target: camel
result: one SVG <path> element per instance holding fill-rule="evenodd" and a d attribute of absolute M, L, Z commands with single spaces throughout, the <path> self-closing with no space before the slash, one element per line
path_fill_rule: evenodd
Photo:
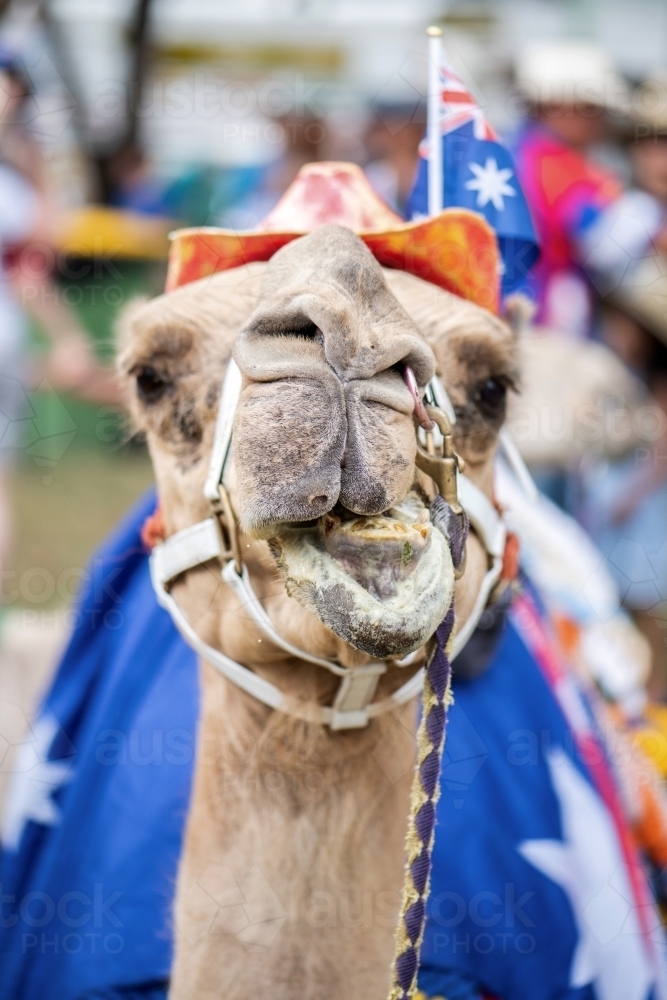
<path fill-rule="evenodd" d="M 287 644 L 356 671 L 385 660 L 374 697 L 387 698 L 414 674 L 454 592 L 457 628 L 469 618 L 487 566 L 487 554 L 474 532 L 467 539 L 465 574 L 455 582 L 449 546 L 429 515 L 434 486 L 416 467 L 415 403 L 402 374 L 408 365 L 421 392 L 437 370 L 457 412 L 453 439 L 471 480 L 491 499 L 494 455 L 508 389 L 516 383 L 516 337 L 510 325 L 482 309 L 405 272 L 383 269 L 352 230 L 329 224 L 284 246 L 266 263 L 253 263 L 194 282 L 129 310 L 120 337 L 118 365 L 134 423 L 147 436 L 167 538 L 208 516 L 204 490 L 221 387 L 232 355 L 242 377 L 227 484 L 242 561 L 271 625 Z M 340 731 L 309 720 L 306 707 L 332 704 L 339 678 L 269 642 L 234 587 L 226 586 L 214 561 L 176 576 L 170 591 L 200 639 L 282 690 L 299 711 L 290 714 L 267 707 L 201 660 L 202 707 L 196 772 L 178 880 L 174 919 L 176 941 L 171 1000 L 253 1000 L 264 995 L 287 1000 L 381 1000 L 387 995 L 400 897 L 417 713 L 414 699 L 358 727 Z"/>

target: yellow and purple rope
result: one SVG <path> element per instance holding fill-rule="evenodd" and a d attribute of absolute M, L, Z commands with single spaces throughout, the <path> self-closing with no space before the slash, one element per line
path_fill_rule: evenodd
<path fill-rule="evenodd" d="M 401 908 L 396 937 L 396 950 L 393 964 L 389 1000 L 407 1000 L 416 996 L 419 958 L 425 923 L 435 825 L 435 809 L 439 794 L 439 782 L 448 706 L 451 702 L 451 668 L 448 655 L 448 647 L 453 631 L 454 613 L 453 604 L 436 632 L 435 650 L 426 668 L 421 719 L 417 734 L 417 758 L 411 794 L 411 803 L 406 845 L 407 855 Z"/>

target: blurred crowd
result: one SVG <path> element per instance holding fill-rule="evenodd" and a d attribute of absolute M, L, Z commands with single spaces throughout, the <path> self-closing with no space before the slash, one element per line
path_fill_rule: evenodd
<path fill-rule="evenodd" d="M 613 352 L 644 389 L 650 415 L 634 441 L 627 440 L 626 455 L 596 449 L 593 461 L 574 454 L 566 439 L 559 461 L 533 471 L 544 491 L 581 520 L 606 557 L 626 604 L 651 646 L 653 664 L 651 692 L 662 700 L 667 694 L 667 667 L 665 603 L 667 599 L 667 345 L 667 229 L 667 77 L 646 80 L 632 93 L 603 52 L 584 45 L 549 45 L 531 48 L 517 66 L 517 84 L 526 98 L 526 121 L 514 141 L 517 171 L 530 205 L 541 246 L 541 257 L 527 279 L 527 289 L 536 306 L 535 323 L 546 332 L 577 340 L 599 341 Z M 577 369 L 577 347 L 572 344 L 569 378 L 574 384 L 583 377 Z M 624 178 L 604 164 L 612 146 L 615 162 L 627 164 Z M 616 388 L 612 377 L 605 391 L 612 398 Z M 559 390 L 565 397 L 569 389 L 564 381 Z"/>

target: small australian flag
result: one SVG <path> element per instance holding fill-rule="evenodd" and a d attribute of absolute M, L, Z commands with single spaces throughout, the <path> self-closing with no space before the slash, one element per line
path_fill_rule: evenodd
<path fill-rule="evenodd" d="M 539 255 L 539 249 L 528 205 L 517 178 L 511 154 L 501 142 L 474 98 L 448 62 L 443 58 L 440 75 L 441 79 L 440 122 L 443 150 L 443 206 L 467 208 L 484 216 L 496 233 L 503 261 L 502 294 L 506 295 L 522 287 L 531 267 Z M 407 218 L 415 219 L 428 216 L 428 143 L 425 138 L 420 147 L 420 158 L 417 178 L 407 204 Z"/>

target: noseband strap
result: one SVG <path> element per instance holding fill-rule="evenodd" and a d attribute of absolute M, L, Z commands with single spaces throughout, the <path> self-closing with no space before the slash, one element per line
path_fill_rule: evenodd
<path fill-rule="evenodd" d="M 368 724 L 369 720 L 405 704 L 421 692 L 424 681 L 423 668 L 389 697 L 377 702 L 373 701 L 380 676 L 386 672 L 388 666 L 409 666 L 419 652 L 388 662 L 373 662 L 363 667 L 349 668 L 301 649 L 280 636 L 253 590 L 247 570 L 242 561 L 238 527 L 227 493 L 226 480 L 231 450 L 233 424 L 241 390 L 241 374 L 234 360 L 230 358 L 222 389 L 209 468 L 203 491 L 211 506 L 211 516 L 171 536 L 153 549 L 150 560 L 151 579 L 159 604 L 167 610 L 186 642 L 202 657 L 234 684 L 271 708 L 336 729 L 360 728 Z M 178 577 L 190 570 L 211 563 L 221 565 L 221 579 L 236 592 L 242 607 L 272 644 L 290 655 L 328 670 L 342 679 L 331 707 L 291 700 L 276 686 L 203 641 L 197 634 L 171 593 L 171 586 Z M 446 437 L 443 437 L 441 461 L 453 462 L 452 469 L 443 471 L 441 477 L 449 477 L 449 489 L 458 487 L 458 497 L 488 555 L 488 568 L 471 615 L 453 641 L 451 653 L 453 659 L 472 634 L 500 578 L 505 540 L 505 529 L 501 518 L 491 502 L 476 486 L 456 469 L 456 456 L 446 454 Z M 436 420 L 444 431 L 455 415 L 440 379 L 434 378 L 428 387 L 427 398 L 434 406 L 428 408 L 431 415 L 448 415 L 449 421 Z M 438 462 L 431 443 L 427 441 L 428 451 L 422 448 L 423 461 Z"/>

